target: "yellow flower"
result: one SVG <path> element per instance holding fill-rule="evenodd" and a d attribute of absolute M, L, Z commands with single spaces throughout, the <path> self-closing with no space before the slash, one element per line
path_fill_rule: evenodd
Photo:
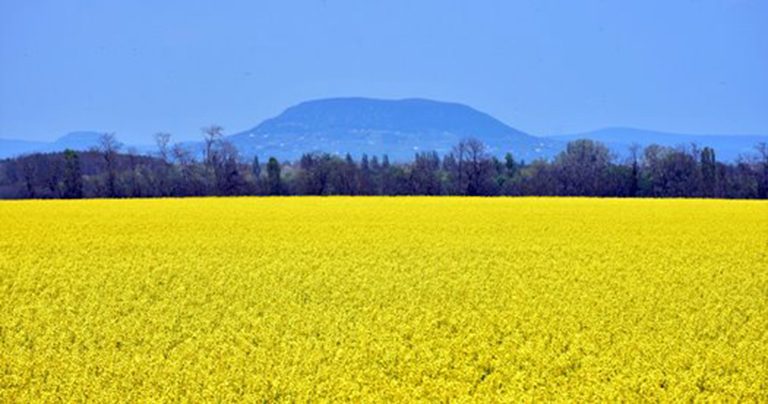
<path fill-rule="evenodd" d="M 0 202 L 0 402 L 59 401 L 373 401 L 609 401 L 768 400 L 768 203 L 759 201 L 588 199 L 578 198 L 386 198 L 230 198 Z"/>

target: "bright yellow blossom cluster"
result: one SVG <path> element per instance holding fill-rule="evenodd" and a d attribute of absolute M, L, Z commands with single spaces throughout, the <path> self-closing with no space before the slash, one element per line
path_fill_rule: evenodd
<path fill-rule="evenodd" d="M 0 402 L 59 401 L 326 401 L 548 401 L 738 399 L 768 401 L 768 204 L 764 201 L 644 200 L 558 198 L 230 198 L 0 202 Z"/>

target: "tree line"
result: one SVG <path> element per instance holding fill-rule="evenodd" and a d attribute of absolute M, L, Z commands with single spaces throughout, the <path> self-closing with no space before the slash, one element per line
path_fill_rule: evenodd
<path fill-rule="evenodd" d="M 601 142 L 583 139 L 570 142 L 563 151 L 552 159 L 538 159 L 528 163 L 517 159 L 511 151 L 501 159 L 491 154 L 480 140 L 469 138 L 461 141 L 443 156 L 435 152 L 418 152 L 409 162 L 391 162 L 387 155 L 340 156 L 321 152 L 305 153 L 299 160 L 281 162 L 273 157 L 244 161 L 235 146 L 226 140 L 220 126 L 205 127 L 202 151 L 197 152 L 181 144 L 171 145 L 171 136 L 163 132 L 155 136 L 157 151 L 148 155 L 125 150 L 114 134 L 103 134 L 97 148 L 82 152 L 37 153 L 0 161 L 0 198 L 100 198 L 264 195 L 410 195 L 675 197 L 766 199 L 768 195 L 768 144 L 756 144 L 755 152 L 732 163 L 719 162 L 712 148 L 693 145 L 674 147 L 651 145 L 644 148 L 631 146 L 628 158 L 619 159 Z"/>

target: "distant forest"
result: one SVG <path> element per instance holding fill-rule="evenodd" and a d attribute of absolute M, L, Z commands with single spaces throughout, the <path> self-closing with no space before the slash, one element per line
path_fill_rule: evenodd
<path fill-rule="evenodd" d="M 99 147 L 89 151 L 30 154 L 0 161 L 0 198 L 101 198 L 265 195 L 457 195 L 480 196 L 589 196 L 612 197 L 684 197 L 766 199 L 768 195 L 768 145 L 762 143 L 755 146 L 755 153 L 732 163 L 717 162 L 715 149 L 690 145 L 673 148 L 654 145 L 630 148 L 629 158 L 618 161 L 604 144 L 590 140 L 574 140 L 552 160 L 520 161 L 510 152 L 500 159 L 489 153 L 485 145 L 477 139 L 464 139 L 443 157 L 435 152 L 418 152 L 410 162 L 391 162 L 387 156 L 341 156 L 317 152 L 304 154 L 298 161 L 281 162 L 272 157 L 244 161 L 234 146 L 225 139 L 219 126 L 204 128 L 204 146 L 201 152 L 190 151 L 181 144 L 171 145 L 169 134 L 156 134 L 157 151 L 148 156 L 123 150 L 114 134 L 103 134 Z"/>

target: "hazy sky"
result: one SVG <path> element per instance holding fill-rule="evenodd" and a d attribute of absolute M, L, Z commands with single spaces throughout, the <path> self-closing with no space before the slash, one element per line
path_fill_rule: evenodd
<path fill-rule="evenodd" d="M 178 139 L 198 138 L 200 126 L 218 122 L 229 133 L 245 130 L 303 100 L 336 96 L 362 96 L 392 98 L 420 97 L 464 103 L 491 114 L 514 127 L 533 134 L 573 133 L 613 125 L 692 133 L 768 133 L 768 0 L 681 1 L 586 1 L 308 0 L 304 1 L 0 0 L 0 138 L 51 139 L 73 130 L 115 131 L 124 142 L 147 142 L 155 131 L 170 131 Z"/>

